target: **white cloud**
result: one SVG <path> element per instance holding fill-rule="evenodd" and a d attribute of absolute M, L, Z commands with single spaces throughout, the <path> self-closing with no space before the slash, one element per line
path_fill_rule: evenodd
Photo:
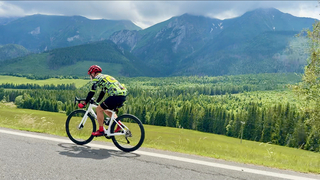
<path fill-rule="evenodd" d="M 287 12 L 291 14 L 293 14 L 300 17 L 309 17 L 313 18 L 320 19 L 319 10 L 320 8 L 318 7 L 314 8 L 316 7 L 314 7 L 315 1 L 314 4 L 303 4 L 303 3 L 299 5 L 300 6 L 296 9 L 288 9 Z"/>
<path fill-rule="evenodd" d="M 24 13 L 23 9 L 20 8 L 12 4 L 7 3 L 5 2 L 1 2 L 0 0 L 0 17 L 4 17 L 19 16 L 23 16 L 24 14 Z"/>

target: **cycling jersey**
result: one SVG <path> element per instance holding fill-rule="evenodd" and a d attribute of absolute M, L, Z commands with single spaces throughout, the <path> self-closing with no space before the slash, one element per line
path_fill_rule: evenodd
<path fill-rule="evenodd" d="M 101 87 L 102 89 L 99 96 L 97 100 L 97 102 L 100 102 L 105 94 L 107 93 L 110 96 L 126 96 L 127 94 L 127 89 L 121 84 L 113 77 L 109 75 L 99 74 L 93 79 L 92 78 L 93 84 L 89 93 L 86 99 L 86 103 L 88 103 L 95 93 L 97 89 L 97 87 Z"/>

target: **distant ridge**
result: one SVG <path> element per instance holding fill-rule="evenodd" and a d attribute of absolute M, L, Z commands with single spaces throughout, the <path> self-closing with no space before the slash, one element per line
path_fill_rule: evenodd
<path fill-rule="evenodd" d="M 81 16 L 53 16 L 36 14 L 34 15 L 23 17 L 10 21 L 8 23 L 0 25 L 0 39 L 1 45 L 10 44 L 18 44 L 23 46 L 33 52 L 41 52 L 47 50 L 58 48 L 78 45 L 101 40 L 108 39 L 110 35 L 116 31 L 124 29 L 133 30 L 140 30 L 141 28 L 137 26 L 130 21 L 124 20 L 91 20 Z"/>

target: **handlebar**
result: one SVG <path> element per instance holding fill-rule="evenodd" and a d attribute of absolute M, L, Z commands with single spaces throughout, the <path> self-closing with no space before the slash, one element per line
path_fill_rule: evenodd
<path fill-rule="evenodd" d="M 75 97 L 74 103 L 77 104 L 77 102 L 80 103 L 81 101 L 85 101 L 87 99 L 85 98 L 81 98 Z M 98 104 L 95 100 L 95 98 L 90 98 L 92 99 L 88 102 L 91 104 Z"/>

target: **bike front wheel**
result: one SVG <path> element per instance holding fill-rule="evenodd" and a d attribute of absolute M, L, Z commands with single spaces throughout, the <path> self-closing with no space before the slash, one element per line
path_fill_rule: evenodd
<path fill-rule="evenodd" d="M 76 110 L 69 114 L 69 115 L 66 121 L 65 128 L 66 128 L 66 132 L 71 141 L 79 145 L 83 145 L 88 143 L 91 142 L 94 137 L 92 136 L 92 132 L 96 131 L 96 125 L 95 120 L 89 113 L 85 121 L 81 124 L 83 118 L 86 112 L 85 110 Z"/>
<path fill-rule="evenodd" d="M 143 125 L 140 120 L 136 117 L 132 115 L 128 114 L 126 114 L 118 117 L 116 120 L 121 125 L 125 125 L 122 127 L 125 129 L 126 133 L 123 135 L 117 135 L 117 133 L 122 132 L 125 130 L 121 129 L 117 132 L 118 127 L 117 123 L 113 122 L 110 128 L 111 128 L 111 134 L 115 133 L 115 135 L 111 137 L 113 142 L 116 147 L 125 152 L 129 152 L 137 150 L 142 144 L 144 140 L 145 136 L 145 133 Z"/>

